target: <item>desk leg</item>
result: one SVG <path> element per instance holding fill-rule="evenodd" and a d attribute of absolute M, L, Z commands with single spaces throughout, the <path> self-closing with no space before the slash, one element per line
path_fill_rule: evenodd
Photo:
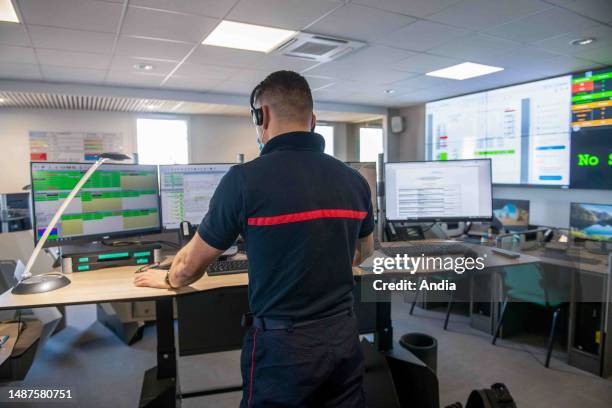
<path fill-rule="evenodd" d="M 146 371 L 144 377 L 139 407 L 155 408 L 159 407 L 168 408 L 180 407 L 180 400 L 177 399 L 178 392 L 177 379 L 177 368 L 175 344 L 173 313 L 173 303 L 172 298 L 164 298 L 156 301 L 157 341 L 157 366 Z"/>
<path fill-rule="evenodd" d="M 374 334 L 374 340 L 377 350 L 382 351 L 387 351 L 393 349 L 393 331 L 391 315 L 391 299 L 387 301 L 379 302 L 376 303 L 376 330 Z"/>

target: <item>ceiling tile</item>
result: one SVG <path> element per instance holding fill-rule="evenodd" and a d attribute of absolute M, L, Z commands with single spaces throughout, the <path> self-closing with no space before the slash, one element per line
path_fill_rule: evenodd
<path fill-rule="evenodd" d="M 463 61 L 467 61 L 499 53 L 499 52 L 513 48 L 519 45 L 518 42 L 481 34 L 471 34 L 449 42 L 429 50 L 433 54 L 461 59 Z"/>
<path fill-rule="evenodd" d="M 608 22 L 612 21 L 612 2 L 609 0 L 583 0 L 579 1 L 574 1 L 563 4 L 563 7 L 582 15 L 604 22 Z"/>
<path fill-rule="evenodd" d="M 229 79 L 231 80 L 224 80 L 219 84 L 213 87 L 214 92 L 237 94 L 242 95 L 249 95 L 254 87 L 260 81 L 254 82 L 243 82 L 235 80 Z"/>
<path fill-rule="evenodd" d="M 399 93 L 427 88 L 437 86 L 447 86 L 456 82 L 455 80 L 434 77 L 423 75 L 419 75 L 406 79 L 405 79 L 388 84 L 389 88 L 394 89 Z"/>
<path fill-rule="evenodd" d="M 428 17 L 428 19 L 439 22 L 471 29 L 475 30 L 479 30 L 491 27 L 508 22 L 514 19 L 526 16 L 546 9 L 553 6 L 540 0 L 464 0 Z"/>
<path fill-rule="evenodd" d="M 0 78 L 35 79 L 42 79 L 38 65 L 32 64 L 28 64 L 5 62 L 0 61 Z"/>
<path fill-rule="evenodd" d="M 569 32 L 575 32 L 584 30 L 597 24 L 594 21 L 577 15 L 573 13 L 560 8 L 555 7 L 521 19 L 486 30 L 486 33 L 522 42 L 534 42 Z"/>
<path fill-rule="evenodd" d="M 130 0 L 130 5 L 141 6 L 178 12 L 201 15 L 220 18 L 224 17 L 227 13 L 238 0 Z"/>
<path fill-rule="evenodd" d="M 44 49 L 37 49 L 36 52 L 40 64 L 54 66 L 60 66 L 78 68 L 85 68 L 106 70 L 109 66 L 112 57 L 109 55 L 63 51 Z"/>
<path fill-rule="evenodd" d="M 123 25 L 121 33 L 128 36 L 136 36 L 198 43 L 202 41 L 207 33 L 213 30 L 218 23 L 217 19 L 201 16 L 182 14 L 156 10 L 134 7 L 129 7 Z"/>
<path fill-rule="evenodd" d="M 192 77 L 186 77 L 174 75 L 166 81 L 162 87 L 166 88 L 187 90 L 198 91 L 211 90 L 223 80 L 220 79 L 208 78 L 200 77 L 196 78 Z"/>
<path fill-rule="evenodd" d="M 266 71 L 251 69 L 242 69 L 228 77 L 228 80 L 237 82 L 241 84 L 245 89 L 245 93 L 250 93 L 253 87 L 265 79 L 268 74 Z"/>
<path fill-rule="evenodd" d="M 375 68 L 388 65 L 392 63 L 409 57 L 416 54 L 413 51 L 402 50 L 380 45 L 369 45 L 358 50 L 339 59 L 333 63 L 344 65 L 347 69 L 358 68 Z"/>
<path fill-rule="evenodd" d="M 133 67 L 136 64 L 150 64 L 155 68 L 149 73 L 161 75 L 167 75 L 177 66 L 177 62 L 157 59 L 138 58 L 125 56 L 120 56 L 116 55 L 112 60 L 110 70 L 117 71 L 121 71 L 138 73 L 142 72 Z"/>
<path fill-rule="evenodd" d="M 470 31 L 461 28 L 453 27 L 443 24 L 420 20 L 394 32 L 376 41 L 376 43 L 403 49 L 419 51 L 425 51 L 442 44 L 470 33 Z"/>
<path fill-rule="evenodd" d="M 237 68 L 231 68 L 215 65 L 205 65 L 189 63 L 183 63 L 175 73 L 177 76 L 186 77 L 208 79 L 215 79 L 220 80 L 225 79 L 241 71 Z"/>
<path fill-rule="evenodd" d="M 71 30 L 51 27 L 39 26 L 28 26 L 28 28 L 34 47 L 39 48 L 45 48 L 71 51 L 104 53 L 111 53 L 113 48 L 114 38 L 114 34 L 93 32 L 78 30 Z"/>
<path fill-rule="evenodd" d="M 390 11 L 418 17 L 425 17 L 443 9 L 459 1 L 460 0 L 424 0 L 418 1 L 396 0 L 353 0 L 354 3 L 365 5 Z"/>
<path fill-rule="evenodd" d="M 17 46 L 30 46 L 23 24 L 19 24 L 8 22 L 0 22 L 0 44 L 12 45 Z"/>
<path fill-rule="evenodd" d="M 122 10 L 122 4 L 88 0 L 46 0 L 42 1 L 34 0 L 20 0 L 19 3 L 24 21 L 28 24 L 34 24 L 92 31 L 115 33 L 118 27 Z"/>
<path fill-rule="evenodd" d="M 612 65 L 612 45 L 607 47 L 600 48 L 594 49 L 586 49 L 575 54 L 575 56 L 599 63 L 601 64 Z"/>
<path fill-rule="evenodd" d="M 121 36 L 118 41 L 117 48 L 115 54 L 135 57 L 160 59 L 181 61 L 194 46 L 188 43 L 150 39 L 127 37 Z"/>
<path fill-rule="evenodd" d="M 571 33 L 567 33 L 534 43 L 537 46 L 551 51 L 569 55 L 576 55 L 579 53 L 600 48 L 608 47 L 612 46 L 612 27 L 601 24 L 597 24 L 582 31 Z M 590 38 L 595 38 L 595 42 L 582 46 L 571 45 L 570 42 L 575 39 L 582 38 Z"/>
<path fill-rule="evenodd" d="M 347 4 L 319 21 L 307 29 L 310 32 L 364 41 L 369 41 L 374 40 L 405 26 L 410 23 L 415 21 L 414 18 L 371 8 L 352 4 Z"/>
<path fill-rule="evenodd" d="M 229 14 L 226 19 L 236 21 L 294 30 L 301 30 L 319 18 L 340 5 L 341 3 L 328 0 L 241 0 L 232 10 Z"/>
<path fill-rule="evenodd" d="M 535 47 L 527 45 L 519 45 L 519 46 L 497 51 L 499 52 L 492 52 L 488 55 L 484 55 L 470 59 L 474 62 L 496 66 L 504 68 L 514 68 L 519 70 L 523 68 L 528 67 L 536 63 L 550 63 L 551 60 L 559 57 L 559 54 L 551 53 Z"/>
<path fill-rule="evenodd" d="M 262 58 L 262 53 L 257 52 L 205 45 L 201 45 L 188 57 L 187 62 L 199 64 L 218 65 L 222 65 L 232 67 L 246 68 L 251 67 L 255 60 Z"/>
<path fill-rule="evenodd" d="M 76 82 L 97 83 L 102 83 L 105 75 L 105 70 L 100 70 L 84 68 L 77 68 L 41 65 L 41 69 L 45 80 L 50 81 Z"/>
<path fill-rule="evenodd" d="M 12 46 L 4 45 L 0 45 L 0 61 L 15 63 L 36 64 L 37 62 L 35 54 L 34 53 L 34 48 Z"/>
<path fill-rule="evenodd" d="M 576 71 L 594 68 L 599 65 L 592 61 L 575 57 L 576 56 L 560 56 L 543 61 L 533 61 L 528 65 L 516 69 L 522 72 L 531 73 L 534 77 L 539 78 L 558 75 L 562 75 Z"/>
<path fill-rule="evenodd" d="M 394 69 L 408 72 L 425 73 L 461 63 L 462 61 L 458 59 L 438 56 L 424 53 L 420 53 L 397 62 L 390 66 Z"/>
<path fill-rule="evenodd" d="M 160 87 L 165 75 L 142 73 L 138 73 L 123 71 L 110 70 L 107 75 L 105 83 L 133 87 Z"/>

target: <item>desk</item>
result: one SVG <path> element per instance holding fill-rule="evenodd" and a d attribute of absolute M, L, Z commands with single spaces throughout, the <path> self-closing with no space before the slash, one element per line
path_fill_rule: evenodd
<path fill-rule="evenodd" d="M 71 284 L 67 286 L 51 292 L 27 295 L 14 295 L 9 292 L 0 295 L 0 310 L 7 309 L 34 308 L 40 307 L 123 301 L 154 300 L 156 304 L 157 334 L 157 366 L 145 372 L 140 401 L 140 406 L 174 407 L 177 403 L 176 397 L 180 394 L 177 382 L 175 339 L 172 311 L 172 301 L 174 297 L 186 294 L 223 288 L 248 285 L 248 274 L 241 274 L 218 276 L 205 276 L 188 287 L 177 290 L 171 290 L 134 287 L 132 283 L 134 273 L 139 267 L 131 266 L 113 268 L 70 274 Z M 391 349 L 392 332 L 390 317 L 391 303 L 380 303 L 376 314 L 382 318 L 377 321 L 376 336 L 380 339 L 376 343 L 379 349 Z M 492 253 L 490 248 L 481 247 L 477 250 L 487 254 L 488 264 L 494 267 L 500 267 L 534 262 L 538 259 L 526 255 L 518 259 L 510 259 Z M 363 276 L 372 274 L 356 268 L 354 274 Z M 423 273 L 435 272 L 429 270 L 417 271 Z"/>

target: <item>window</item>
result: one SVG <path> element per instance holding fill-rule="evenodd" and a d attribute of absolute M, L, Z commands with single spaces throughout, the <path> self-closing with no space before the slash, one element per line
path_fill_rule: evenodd
<path fill-rule="evenodd" d="M 317 125 L 315 131 L 317 133 L 324 137 L 325 141 L 325 153 L 334 156 L 334 127 L 327 125 Z"/>
<path fill-rule="evenodd" d="M 139 163 L 144 164 L 188 164 L 188 128 L 186 120 L 170 119 L 137 119 L 137 140 Z"/>
<path fill-rule="evenodd" d="M 360 128 L 360 140 L 359 149 L 360 151 L 359 158 L 361 162 L 376 162 L 378 159 L 378 154 L 383 153 L 383 128 Z"/>

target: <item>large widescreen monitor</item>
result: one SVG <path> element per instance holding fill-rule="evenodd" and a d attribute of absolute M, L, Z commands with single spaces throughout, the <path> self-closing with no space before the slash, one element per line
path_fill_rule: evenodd
<path fill-rule="evenodd" d="M 612 204 L 599 204 L 577 203 L 571 203 L 570 212 L 570 232 L 573 237 L 581 239 L 597 241 L 612 242 Z"/>
<path fill-rule="evenodd" d="M 426 104 L 426 160 L 449 160 L 483 158 L 491 158 L 494 184 L 569 185 L 570 125 L 570 96 L 571 76 L 554 78 L 432 102 Z"/>
<path fill-rule="evenodd" d="M 157 165 L 103 164 L 92 176 L 70 204 L 51 233 L 46 245 L 54 246 L 64 241 L 86 241 L 104 237 L 125 236 L 135 234 L 160 232 L 160 219 Z M 71 163 L 31 162 L 32 191 L 35 239 L 39 239 L 55 213 L 69 193 L 92 164 Z"/>
<path fill-rule="evenodd" d="M 190 164 L 188 165 L 164 165 L 159 167 L 160 177 L 160 185 L 162 212 L 162 224 L 165 229 L 178 229 L 181 221 L 188 221 L 192 224 L 199 224 L 208 210 L 210 200 L 221 179 L 234 164 Z"/>
<path fill-rule="evenodd" d="M 597 189 L 612 189 L 612 66 L 604 69 L 584 72 L 573 75 L 572 80 L 572 103 L 571 108 L 572 114 L 570 188 Z"/>
<path fill-rule="evenodd" d="M 385 193 L 386 219 L 392 221 L 406 220 L 416 221 L 489 221 L 492 217 L 492 201 L 491 160 L 485 159 L 472 160 L 442 161 L 385 163 Z"/>

